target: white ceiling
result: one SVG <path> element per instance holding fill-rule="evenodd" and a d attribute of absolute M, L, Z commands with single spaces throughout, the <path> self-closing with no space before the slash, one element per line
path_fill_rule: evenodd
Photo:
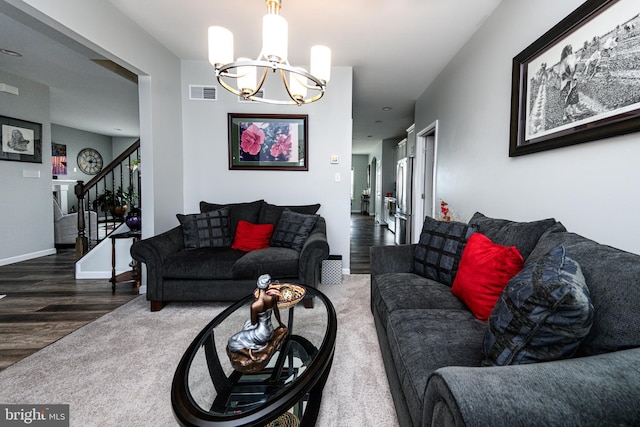
<path fill-rule="evenodd" d="M 502 0 L 331 0 L 283 0 L 281 13 L 289 22 L 289 60 L 292 65 L 308 65 L 310 46 L 323 43 L 331 48 L 333 66 L 353 66 L 353 153 L 366 153 L 371 144 L 386 138 L 401 137 L 413 122 L 415 101 Z M 180 0 L 104 0 L 113 4 L 181 59 L 207 60 L 207 27 L 220 24 L 234 33 L 235 56 L 257 57 L 261 47 L 261 21 L 266 11 L 263 0 Z M 73 123 L 81 119 L 85 124 L 94 122 L 86 116 L 93 112 L 100 114 L 103 126 L 112 130 L 94 129 L 102 133 L 119 134 L 112 129 L 119 128 L 126 134 L 130 128 L 131 83 L 120 77 L 113 75 L 97 82 L 94 78 L 108 74 L 92 63 L 93 71 L 82 80 L 70 74 L 70 59 L 60 51 L 40 51 L 28 71 L 6 65 L 7 58 L 0 58 L 0 68 L 48 84 L 52 87 L 52 122 L 85 129 Z M 34 33 L 29 42 L 23 43 L 15 37 L 9 40 L 4 19 L 0 21 L 0 47 L 14 50 L 25 49 L 24 53 L 37 46 L 45 48 L 47 41 Z M 85 102 L 80 101 L 82 91 L 86 91 Z M 48 69 L 37 75 L 34 69 Z M 65 54 L 81 56 L 77 51 Z M 110 99 L 109 94 L 118 95 L 115 100 Z M 99 109 L 96 99 L 105 107 Z M 383 107 L 391 107 L 390 111 L 383 111 Z M 327 92 L 332 89 L 329 81 Z M 102 93 L 91 92 L 102 89 Z"/>

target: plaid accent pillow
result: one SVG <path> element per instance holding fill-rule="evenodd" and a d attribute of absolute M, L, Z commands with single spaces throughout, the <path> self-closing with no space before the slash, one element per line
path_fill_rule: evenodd
<path fill-rule="evenodd" d="M 270 246 L 277 247 L 282 247 L 294 249 L 301 252 L 303 246 L 319 217 L 317 214 L 303 214 L 291 211 L 290 209 L 285 209 L 283 212 L 273 233 L 270 242 Z"/>
<path fill-rule="evenodd" d="M 452 221 L 451 222 L 441 221 L 428 217 L 425 220 L 419 241 L 416 246 L 414 253 L 414 272 L 424 277 L 437 281 L 451 287 L 457 271 L 464 247 L 470 235 L 476 231 L 475 227 L 464 223 Z"/>
<path fill-rule="evenodd" d="M 483 365 L 507 365 L 524 364 L 555 360 L 572 357 L 592 327 L 594 310 L 586 283 L 579 264 L 571 258 L 563 246 L 554 249 L 545 257 L 527 266 L 510 281 L 500 297 L 489 318 L 489 324 L 483 340 Z"/>
<path fill-rule="evenodd" d="M 218 210 L 197 214 L 186 215 L 178 214 L 176 216 L 183 228 L 184 242 L 185 249 L 194 249 L 206 247 L 227 247 L 231 246 L 232 241 L 230 229 L 229 211 L 226 207 Z"/>

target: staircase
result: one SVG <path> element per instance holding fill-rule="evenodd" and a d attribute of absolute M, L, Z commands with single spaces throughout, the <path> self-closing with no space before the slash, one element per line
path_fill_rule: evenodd
<path fill-rule="evenodd" d="M 106 238 L 124 222 L 128 213 L 141 207 L 140 140 L 137 140 L 93 178 L 85 184 L 84 181 L 78 181 L 74 189 L 75 194 L 78 200 L 78 235 L 76 239 L 76 260 L 80 259 L 100 242 Z M 97 220 L 94 224 L 93 215 L 87 215 L 88 221 L 85 221 L 85 211 L 97 211 Z M 86 236 L 94 236 L 93 230 L 97 230 L 97 240 L 91 239 Z"/>

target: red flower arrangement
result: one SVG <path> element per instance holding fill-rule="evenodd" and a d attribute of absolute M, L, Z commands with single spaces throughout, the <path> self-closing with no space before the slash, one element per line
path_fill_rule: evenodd
<path fill-rule="evenodd" d="M 451 221 L 451 217 L 449 213 L 448 203 L 443 200 L 440 200 L 441 215 L 441 219 L 444 221 Z"/>

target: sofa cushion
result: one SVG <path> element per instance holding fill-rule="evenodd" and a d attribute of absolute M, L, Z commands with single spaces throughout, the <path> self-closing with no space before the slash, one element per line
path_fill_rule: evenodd
<path fill-rule="evenodd" d="M 319 217 L 317 214 L 311 215 L 297 213 L 285 208 L 275 228 L 270 241 L 270 246 L 277 247 L 291 248 L 297 251 L 301 251 L 303 246 Z"/>
<path fill-rule="evenodd" d="M 419 241 L 416 246 L 414 254 L 414 272 L 422 276 L 442 283 L 451 286 L 455 277 L 463 250 L 469 236 L 476 231 L 475 227 L 459 222 L 453 222 L 440 221 L 427 217 L 424 222 Z"/>
<path fill-rule="evenodd" d="M 320 204 L 304 205 L 298 205 L 282 206 L 274 205 L 264 202 L 260 210 L 258 222 L 262 224 L 272 224 L 276 226 L 281 216 L 282 213 L 286 208 L 294 212 L 310 215 L 316 214 L 320 207 Z"/>
<path fill-rule="evenodd" d="M 487 321 L 500 295 L 510 279 L 518 273 L 522 268 L 524 261 L 516 246 L 508 247 L 493 243 L 489 238 L 480 233 L 474 233 L 469 238 L 462 255 L 459 267 L 451 291 L 454 295 L 461 299 L 478 319 Z"/>
<path fill-rule="evenodd" d="M 235 236 L 237 225 L 239 220 L 244 220 L 253 223 L 258 223 L 258 218 L 260 210 L 264 202 L 262 199 L 252 202 L 225 204 L 218 204 L 201 201 L 200 204 L 200 211 L 203 213 L 227 207 L 229 211 L 231 237 Z"/>
<path fill-rule="evenodd" d="M 169 256 L 164 261 L 162 265 L 162 277 L 167 278 L 216 280 L 217 279 L 233 279 L 232 269 L 236 261 L 242 257 L 245 253 L 241 251 L 229 248 L 214 248 L 210 247 L 191 250 L 185 250 Z"/>
<path fill-rule="evenodd" d="M 179 214 L 176 215 L 183 229 L 184 245 L 186 249 L 194 249 L 208 247 L 226 247 L 230 246 L 232 241 L 229 223 L 229 211 L 225 208 L 204 213 L 187 215 Z"/>
<path fill-rule="evenodd" d="M 235 262 L 232 269 L 234 279 L 256 279 L 263 274 L 269 274 L 273 280 L 278 280 L 284 278 L 298 277 L 299 269 L 299 253 L 295 249 L 275 247 L 269 247 L 269 248 L 252 251 L 247 253 Z"/>
<path fill-rule="evenodd" d="M 556 223 L 555 219 L 551 218 L 532 222 L 516 222 L 508 220 L 491 218 L 484 215 L 476 211 L 468 223 L 476 226 L 478 231 L 486 235 L 492 242 L 507 246 L 516 246 L 525 260 L 529 255 L 544 232 Z"/>
<path fill-rule="evenodd" d="M 445 309 L 466 310 L 465 304 L 453 295 L 450 287 L 413 273 L 387 273 L 377 275 L 371 279 L 373 283 L 371 299 L 383 324 L 386 324 L 390 312 L 400 309 Z"/>
<path fill-rule="evenodd" d="M 239 220 L 232 246 L 232 248 L 241 250 L 247 252 L 255 250 L 262 249 L 269 247 L 270 240 L 274 227 L 272 224 L 254 224 L 243 220 Z"/>
<path fill-rule="evenodd" d="M 572 356 L 591 328 L 593 317 L 593 309 L 585 279 L 577 262 L 572 259 L 564 247 L 557 247 L 546 257 L 528 266 L 509 282 L 490 316 L 489 325 L 484 337 L 483 348 L 484 359 L 482 364 L 493 365 L 526 364 L 568 358 Z"/>
<path fill-rule="evenodd" d="M 419 310 L 415 309 L 406 310 L 396 310 L 390 313 L 386 328 L 391 354 L 414 425 L 420 425 L 424 407 L 424 398 L 428 378 L 436 369 L 447 366 L 481 366 L 481 347 L 485 324 L 474 317 L 468 310 L 436 309 Z"/>
<path fill-rule="evenodd" d="M 530 258 L 539 259 L 555 247 L 564 246 L 571 256 L 580 266 L 586 282 L 594 309 L 593 324 L 589 333 L 575 355 L 581 356 L 605 353 L 629 348 L 640 347 L 640 324 L 638 320 L 640 313 L 640 255 L 629 253 L 613 247 L 601 244 L 574 233 L 564 231 L 559 227 L 552 232 L 547 233 L 540 239 Z"/>

